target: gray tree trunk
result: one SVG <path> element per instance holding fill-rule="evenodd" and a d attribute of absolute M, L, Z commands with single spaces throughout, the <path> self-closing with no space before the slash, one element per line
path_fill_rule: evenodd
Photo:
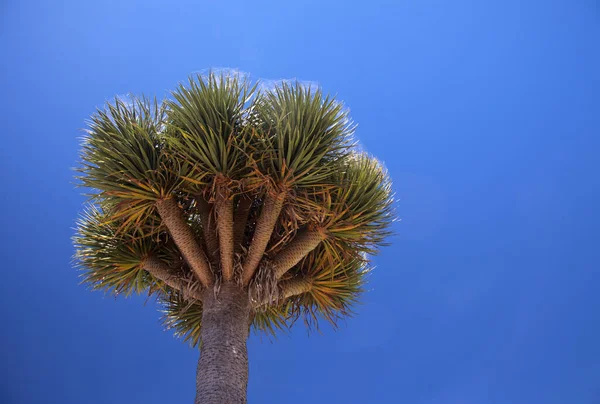
<path fill-rule="evenodd" d="M 205 292 L 203 302 L 203 311 L 201 331 L 201 352 L 198 364 L 196 382 L 197 392 L 195 404 L 224 404 L 233 403 L 238 404 L 247 402 L 248 360 L 246 341 L 249 333 L 249 321 L 250 309 L 247 294 L 232 281 L 221 285 L 220 290 L 216 298 L 212 288 L 208 288 Z"/>

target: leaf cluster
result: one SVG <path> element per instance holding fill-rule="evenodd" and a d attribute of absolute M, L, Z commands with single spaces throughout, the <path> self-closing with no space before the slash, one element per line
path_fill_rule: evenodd
<path fill-rule="evenodd" d="M 198 342 L 202 307 L 201 302 L 187 301 L 177 292 L 145 272 L 141 262 L 150 254 L 158 256 L 175 274 L 190 275 L 190 270 L 160 220 L 154 204 L 162 198 L 175 198 L 198 239 L 213 229 L 203 227 L 194 211 L 201 199 L 214 209 L 216 186 L 225 187 L 232 199 L 251 198 L 252 204 L 238 259 L 242 261 L 267 192 L 285 193 L 284 206 L 266 251 L 272 256 L 283 249 L 299 229 L 318 227 L 327 232 L 328 239 L 296 265 L 286 276 L 308 278 L 313 286 L 308 293 L 286 299 L 278 299 L 254 314 L 253 325 L 256 330 L 274 333 L 289 326 L 301 316 L 310 327 L 321 317 L 334 324 L 339 318 L 348 315 L 361 292 L 369 269 L 367 254 L 375 253 L 389 234 L 389 227 L 394 218 L 391 182 L 385 169 L 373 158 L 356 150 L 353 135 L 355 127 L 343 105 L 320 90 L 298 83 L 282 83 L 269 90 L 260 90 L 243 76 L 210 73 L 206 76 L 195 76 L 172 92 L 171 97 L 163 102 L 135 96 L 130 103 L 117 99 L 92 115 L 82 147 L 79 175 L 81 185 L 94 190 L 91 207 L 81 216 L 75 238 L 76 256 L 84 281 L 94 288 L 117 294 L 143 293 L 156 294 L 164 305 L 166 324 L 194 344 Z"/>

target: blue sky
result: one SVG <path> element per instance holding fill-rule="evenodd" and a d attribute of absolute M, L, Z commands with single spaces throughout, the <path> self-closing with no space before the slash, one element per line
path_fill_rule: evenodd
<path fill-rule="evenodd" d="M 71 179 L 85 119 L 112 96 L 129 92 L 163 96 L 190 73 L 212 67 L 233 67 L 265 79 L 295 78 L 317 82 L 346 103 L 359 126 L 357 134 L 364 148 L 385 162 L 393 179 L 401 222 L 396 224 L 393 244 L 374 260 L 377 267 L 357 314 L 334 333 L 325 325 L 322 334 L 307 335 L 302 325 L 273 342 L 253 336 L 250 341 L 250 403 L 379 403 L 444 404 L 565 403 L 592 404 L 600 402 L 600 325 L 600 282 L 598 149 L 600 145 L 600 6 L 596 0 L 528 1 L 273 1 L 168 1 L 43 2 L 4 0 L 0 6 L 0 106 L 2 125 L 0 154 L 2 231 L 0 402 L 9 403 L 190 403 L 193 399 L 197 352 L 161 329 L 155 305 L 142 298 L 116 299 L 86 290 L 71 263 L 73 225 L 84 200 Z"/>

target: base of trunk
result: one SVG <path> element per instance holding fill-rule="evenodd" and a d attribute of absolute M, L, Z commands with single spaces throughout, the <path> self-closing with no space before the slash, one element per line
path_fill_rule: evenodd
<path fill-rule="evenodd" d="M 197 392 L 195 404 L 209 404 L 246 403 L 248 375 L 248 359 L 246 342 L 249 334 L 249 323 L 250 309 L 247 294 L 237 285 L 232 282 L 221 284 L 220 290 L 216 297 L 211 287 L 204 292 L 201 337 L 201 352 L 198 364 L 196 382 Z"/>

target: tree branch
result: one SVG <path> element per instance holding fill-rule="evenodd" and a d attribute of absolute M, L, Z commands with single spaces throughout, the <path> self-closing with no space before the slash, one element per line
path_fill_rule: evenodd
<path fill-rule="evenodd" d="M 285 193 L 267 194 L 259 217 L 256 224 L 256 228 L 249 248 L 248 255 L 243 265 L 242 280 L 244 285 L 247 286 L 252 278 L 263 256 L 284 203 Z"/>
<path fill-rule="evenodd" d="M 233 234 L 234 234 L 234 253 L 239 254 L 242 249 L 244 240 L 245 230 L 248 219 L 249 213 L 251 209 L 253 203 L 253 199 L 246 196 L 242 195 L 235 210 Z"/>
<path fill-rule="evenodd" d="M 217 224 L 222 276 L 224 281 L 231 281 L 233 277 L 233 261 L 234 245 L 233 222 L 233 200 L 228 189 L 222 185 L 217 185 L 217 196 L 215 206 L 217 217 Z"/>
<path fill-rule="evenodd" d="M 191 288 L 189 282 L 171 273 L 167 265 L 157 257 L 150 255 L 143 260 L 141 264 L 142 268 L 152 275 L 155 278 L 163 282 L 170 287 L 182 293 L 182 294 L 186 300 L 194 299 L 195 300 L 202 300 L 202 293 L 200 290 Z"/>
<path fill-rule="evenodd" d="M 305 278 L 301 277 L 297 277 L 283 281 L 278 284 L 278 288 L 279 292 L 277 296 L 270 300 L 266 295 L 263 300 L 259 302 L 254 302 L 253 308 L 257 308 L 278 301 L 284 301 L 294 296 L 297 296 L 306 293 L 310 291 L 312 287 L 312 283 L 310 279 Z"/>
<path fill-rule="evenodd" d="M 201 194 L 195 196 L 198 213 L 199 213 L 203 231 L 203 236 L 209 259 L 215 260 L 219 249 L 219 244 L 216 232 L 216 223 L 213 215 L 211 214 L 213 210 L 213 204 L 208 203 Z"/>
<path fill-rule="evenodd" d="M 156 207 L 163 221 L 170 233 L 184 258 L 186 259 L 192 270 L 205 288 L 212 285 L 214 278 L 202 249 L 195 239 L 192 229 L 185 220 L 181 209 L 173 198 L 157 200 Z"/>
<path fill-rule="evenodd" d="M 312 283 L 310 279 L 305 278 L 301 277 L 298 277 L 283 281 L 279 283 L 280 293 L 280 297 L 283 301 L 291 297 L 303 294 L 310 291 L 312 287 Z"/>
<path fill-rule="evenodd" d="M 304 229 L 275 256 L 271 262 L 272 267 L 273 266 L 276 279 L 280 279 L 285 273 L 293 267 L 303 258 L 317 247 L 321 242 L 327 238 L 325 232 L 321 230 L 308 230 Z"/>

